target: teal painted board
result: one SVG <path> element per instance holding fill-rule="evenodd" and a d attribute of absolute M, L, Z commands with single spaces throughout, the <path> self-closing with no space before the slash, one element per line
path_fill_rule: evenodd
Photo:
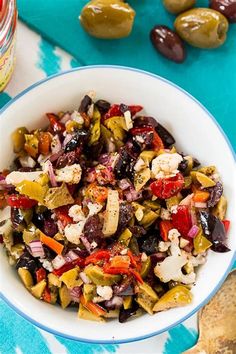
<path fill-rule="evenodd" d="M 78 16 L 86 0 L 18 0 L 20 18 L 47 38 L 73 55 L 81 65 L 100 64 L 114 64 L 130 66 L 146 70 L 162 76 L 170 80 L 184 88 L 203 103 L 216 118 L 225 131 L 236 149 L 236 58 L 236 24 L 230 26 L 227 42 L 220 48 L 213 50 L 203 50 L 187 47 L 188 56 L 185 64 L 176 64 L 167 60 L 156 53 L 149 40 L 150 29 L 156 24 L 164 24 L 172 26 L 174 17 L 165 11 L 160 0 L 130 0 L 131 5 L 135 8 L 137 15 L 132 33 L 128 38 L 117 40 L 102 40 L 93 38 L 83 31 L 78 20 Z M 198 6 L 207 5 L 208 1 L 197 1 Z"/>

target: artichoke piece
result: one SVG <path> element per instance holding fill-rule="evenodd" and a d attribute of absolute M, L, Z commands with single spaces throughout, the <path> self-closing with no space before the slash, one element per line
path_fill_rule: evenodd
<path fill-rule="evenodd" d="M 145 279 L 149 273 L 149 272 L 151 268 L 151 258 L 148 256 L 146 261 L 142 263 L 142 266 L 140 274 L 143 279 Z"/>
<path fill-rule="evenodd" d="M 13 148 L 15 153 L 19 153 L 20 152 L 24 149 L 25 139 L 25 134 L 29 133 L 28 132 L 28 131 L 25 127 L 22 127 L 18 128 L 13 132 L 11 136 L 13 143 Z"/>
<path fill-rule="evenodd" d="M 61 306 L 64 309 L 70 304 L 71 300 L 71 298 L 68 290 L 66 286 L 66 285 L 63 284 L 61 288 L 59 288 L 59 295 Z"/>
<path fill-rule="evenodd" d="M 110 130 L 105 127 L 105 126 L 101 124 L 100 128 L 101 130 L 101 136 L 104 143 L 106 147 L 106 150 L 112 152 L 118 151 L 120 147 L 121 147 L 125 144 L 120 140 L 115 140 L 114 136 Z"/>
<path fill-rule="evenodd" d="M 37 201 L 42 204 L 44 203 L 44 199 L 48 191 L 48 187 L 47 185 L 43 186 L 40 183 L 32 181 L 27 180 L 23 180 L 23 181 L 19 183 L 16 185 L 16 189 L 19 193 L 27 196 Z"/>
<path fill-rule="evenodd" d="M 83 319 L 86 320 L 102 322 L 106 321 L 101 316 L 97 316 L 92 313 L 89 311 L 80 303 L 79 307 L 78 316 L 78 317 Z"/>
<path fill-rule="evenodd" d="M 109 189 L 108 192 L 107 202 L 104 220 L 103 229 L 103 233 L 105 237 L 108 237 L 114 234 L 117 230 L 119 219 L 119 195 L 117 190 L 113 190 Z"/>
<path fill-rule="evenodd" d="M 125 131 L 127 130 L 126 121 L 125 123 L 125 118 L 121 116 L 115 116 L 108 119 L 106 119 L 104 123 L 107 128 L 112 132 L 115 139 L 123 141 L 126 135 Z"/>
<path fill-rule="evenodd" d="M 51 273 L 48 274 L 48 279 L 49 287 L 61 287 L 62 282 L 59 279 L 55 274 Z"/>
<path fill-rule="evenodd" d="M 30 289 L 33 285 L 33 279 L 31 274 L 28 269 L 23 268 L 19 268 L 18 271 L 18 273 L 23 283 L 27 289 Z"/>
<path fill-rule="evenodd" d="M 173 196 L 173 197 L 166 199 L 166 200 L 167 209 L 170 211 L 172 207 L 178 205 L 180 202 L 180 198 L 176 196 Z"/>
<path fill-rule="evenodd" d="M 58 289 L 57 287 L 54 287 L 50 288 L 50 297 L 51 295 L 50 303 L 52 304 L 56 304 L 58 296 Z"/>
<path fill-rule="evenodd" d="M 90 127 L 90 131 L 89 144 L 90 145 L 96 144 L 99 140 L 101 133 L 100 123 L 101 119 L 101 115 L 98 109 L 95 106 L 94 110 L 92 120 Z"/>
<path fill-rule="evenodd" d="M 69 191 L 65 183 L 64 183 L 59 187 L 49 188 L 47 192 L 44 200 L 44 204 L 46 205 L 48 209 L 54 209 L 64 205 L 73 204 L 74 200 Z"/>
<path fill-rule="evenodd" d="M 157 301 L 158 299 L 158 297 L 156 293 L 148 284 L 144 282 L 144 283 L 139 286 L 139 291 L 136 300 L 139 305 L 147 312 L 150 314 L 153 314 L 153 307 Z"/>
<path fill-rule="evenodd" d="M 227 202 L 226 198 L 222 195 L 219 201 L 213 209 L 212 211 L 213 215 L 217 217 L 221 220 L 224 220 L 226 215 L 227 207 Z"/>
<path fill-rule="evenodd" d="M 31 292 L 33 296 L 39 299 L 41 298 L 44 291 L 46 287 L 47 283 L 45 279 L 42 280 L 31 288 Z"/>
<path fill-rule="evenodd" d="M 183 188 L 186 189 L 190 187 L 192 183 L 192 177 L 190 176 L 185 176 L 184 179 L 184 184 Z"/>
<path fill-rule="evenodd" d="M 127 228 L 126 228 L 119 237 L 118 240 L 121 243 L 128 247 L 129 244 L 132 236 L 132 232 Z"/>
<path fill-rule="evenodd" d="M 106 318 L 118 318 L 119 316 L 119 309 L 117 309 L 113 310 L 107 311 L 105 315 L 103 316 Z"/>
<path fill-rule="evenodd" d="M 39 234 L 38 230 L 33 223 L 30 223 L 27 228 L 28 229 L 24 229 L 23 234 L 23 239 L 26 245 L 30 245 L 28 244 L 32 241 L 38 240 L 39 238 Z"/>
<path fill-rule="evenodd" d="M 13 246 L 12 245 L 11 252 L 10 251 L 11 255 L 11 256 L 13 259 L 15 261 L 20 258 L 20 257 L 23 253 L 25 249 L 25 245 L 23 243 L 19 243 L 17 244 Z"/>
<path fill-rule="evenodd" d="M 136 191 L 140 191 L 145 185 L 149 180 L 151 176 L 151 172 L 149 168 L 147 167 L 140 171 L 135 173 L 134 180 L 134 186 Z"/>
<path fill-rule="evenodd" d="M 143 202 L 143 206 L 146 208 L 148 208 L 154 211 L 156 212 L 154 213 L 157 213 L 159 217 L 161 210 L 161 206 L 159 202 L 158 201 L 146 200 Z"/>
<path fill-rule="evenodd" d="M 154 312 L 158 312 L 161 311 L 180 306 L 188 305 L 192 300 L 192 295 L 189 289 L 182 285 L 179 285 L 174 287 L 165 293 L 157 302 L 154 306 L 153 309 Z"/>
<path fill-rule="evenodd" d="M 67 287 L 69 289 L 71 289 L 76 286 L 81 286 L 83 283 L 82 279 L 79 279 L 77 280 L 79 273 L 79 268 L 77 267 L 63 273 L 59 279 L 59 281 L 63 282 Z"/>
<path fill-rule="evenodd" d="M 85 273 L 94 284 L 103 286 L 107 285 L 109 286 L 119 282 L 121 280 L 121 276 L 119 275 L 113 275 L 104 273 L 102 269 L 98 266 L 87 266 L 84 270 Z"/>
<path fill-rule="evenodd" d="M 83 294 L 86 302 L 91 301 L 94 297 L 95 295 L 96 297 L 96 286 L 92 284 L 84 284 L 83 289 Z"/>
<path fill-rule="evenodd" d="M 139 224 L 146 228 L 150 227 L 156 220 L 157 219 L 159 215 L 155 212 L 151 210 L 146 212 L 145 212 L 143 217 L 141 221 L 140 220 Z"/>
<path fill-rule="evenodd" d="M 216 167 L 214 166 L 204 166 L 206 167 L 202 167 L 199 169 L 197 171 L 206 175 L 209 176 L 215 173 L 216 173 Z"/>
<path fill-rule="evenodd" d="M 157 152 L 152 150 L 144 150 L 144 152 L 143 150 L 139 156 L 139 158 L 141 158 L 147 165 L 148 166 L 153 159 L 157 156 Z"/>

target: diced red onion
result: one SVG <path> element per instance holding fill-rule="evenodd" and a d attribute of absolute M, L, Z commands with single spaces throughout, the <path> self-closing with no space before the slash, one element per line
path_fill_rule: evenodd
<path fill-rule="evenodd" d="M 49 177 L 52 187 L 57 187 L 57 184 L 53 168 L 51 161 L 47 160 L 46 163 L 46 169 L 48 172 Z"/>
<path fill-rule="evenodd" d="M 96 172 L 94 166 L 93 168 L 89 168 L 86 172 L 85 180 L 90 183 L 91 183 L 95 182 L 96 178 Z"/>
<path fill-rule="evenodd" d="M 64 124 L 68 122 L 71 118 L 71 117 L 70 113 L 66 112 L 62 117 L 60 120 L 60 122 Z"/>
<path fill-rule="evenodd" d="M 70 134 L 66 134 L 65 138 L 62 144 L 63 149 L 72 138 L 73 136 Z"/>
<path fill-rule="evenodd" d="M 100 163 L 104 165 L 107 165 L 109 163 L 110 159 L 110 155 L 107 153 L 105 153 L 101 155 L 100 156 L 98 160 L 99 162 Z"/>
<path fill-rule="evenodd" d="M 80 301 L 80 296 L 82 295 L 82 291 L 81 287 L 77 286 L 76 286 L 71 289 L 69 289 L 69 293 L 72 301 L 79 303 Z"/>
<path fill-rule="evenodd" d="M 75 260 L 79 258 L 78 254 L 76 253 L 72 250 L 70 250 L 66 255 L 65 257 L 67 261 L 71 261 Z"/>
<path fill-rule="evenodd" d="M 44 255 L 44 250 L 42 244 L 40 240 L 34 240 L 36 241 L 31 241 L 29 244 L 30 250 L 33 257 L 38 257 L 43 258 L 45 254 Z"/>
<path fill-rule="evenodd" d="M 66 264 L 66 262 L 65 258 L 61 255 L 57 255 L 52 261 L 52 266 L 53 264 L 54 269 L 58 269 L 62 267 L 62 266 Z"/>
<path fill-rule="evenodd" d="M 123 298 L 119 296 L 115 296 L 110 300 L 105 301 L 105 306 L 108 308 L 120 308 L 122 306 L 123 302 Z"/>
<path fill-rule="evenodd" d="M 3 180 L 0 180 L 0 190 L 9 190 L 15 188 L 14 185 L 10 184 L 7 184 L 6 180 L 5 179 L 1 179 Z"/>
<path fill-rule="evenodd" d="M 125 178 L 123 179 L 118 182 L 118 186 L 123 190 L 125 190 L 129 188 L 130 186 L 131 188 L 131 184 L 129 180 Z"/>
<path fill-rule="evenodd" d="M 207 208 L 207 203 L 203 202 L 195 202 L 194 205 L 196 208 Z"/>
<path fill-rule="evenodd" d="M 0 181 L 5 181 L 5 176 L 1 175 L 0 176 Z"/>
<path fill-rule="evenodd" d="M 195 238 L 197 235 L 199 231 L 199 227 L 197 225 L 193 225 L 189 231 L 188 233 L 188 237 L 193 238 Z"/>
<path fill-rule="evenodd" d="M 56 153 L 52 154 L 49 158 L 50 161 L 53 162 L 57 160 L 64 152 L 62 149 Z"/>
<path fill-rule="evenodd" d="M 62 148 L 62 146 L 58 135 L 55 135 L 53 138 L 53 142 L 51 144 L 51 148 L 52 154 L 56 154 L 60 152 Z"/>
<path fill-rule="evenodd" d="M 139 199 L 142 197 L 142 192 L 140 191 L 138 192 L 134 189 L 130 189 L 130 190 L 124 193 L 127 200 L 127 201 L 131 202 Z"/>
<path fill-rule="evenodd" d="M 85 236 L 81 235 L 80 238 L 83 244 L 88 252 L 91 253 L 92 248 L 93 249 L 90 243 Z"/>
<path fill-rule="evenodd" d="M 88 284 L 92 282 L 90 280 L 84 272 L 80 272 L 79 276 L 80 274 L 80 277 L 85 284 Z"/>

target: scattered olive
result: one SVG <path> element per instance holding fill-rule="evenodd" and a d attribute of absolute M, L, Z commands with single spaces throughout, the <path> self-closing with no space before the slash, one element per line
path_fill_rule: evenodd
<path fill-rule="evenodd" d="M 210 0 L 210 8 L 214 9 L 214 10 L 218 11 L 224 15 L 230 22 L 236 22 L 236 0 Z"/>
<path fill-rule="evenodd" d="M 177 34 L 170 29 L 166 26 L 161 25 L 157 25 L 151 30 L 150 34 L 150 38 L 153 45 L 161 54 L 170 60 L 177 62 L 175 63 L 179 63 L 183 62 L 186 56 L 184 47 L 182 41 Z"/>
<path fill-rule="evenodd" d="M 81 24 L 86 31 L 91 35 L 98 38 L 111 39 L 126 37 L 130 34 L 132 28 L 135 15 L 135 11 L 126 3 L 122 1 L 118 0 L 93 0 L 88 3 L 85 6 L 82 10 L 80 17 Z"/>
<path fill-rule="evenodd" d="M 168 11 L 173 14 L 178 14 L 187 10 L 191 8 L 195 5 L 196 0 L 163 0 L 163 4 Z"/>
<path fill-rule="evenodd" d="M 218 12 L 212 9 L 202 8 L 197 8 L 188 11 L 178 16 L 175 21 L 175 28 L 180 37 L 188 43 L 195 47 L 204 48 L 215 48 L 221 46 L 225 42 L 228 29 L 228 22 L 225 16 Z"/>

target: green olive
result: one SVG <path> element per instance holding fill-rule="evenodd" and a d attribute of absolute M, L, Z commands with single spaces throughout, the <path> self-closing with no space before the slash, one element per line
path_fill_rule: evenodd
<path fill-rule="evenodd" d="M 173 14 L 178 14 L 187 10 L 193 7 L 194 6 L 196 1 L 194 0 L 163 0 L 163 4 L 168 11 Z"/>
<path fill-rule="evenodd" d="M 214 48 L 218 47 L 224 43 L 226 39 L 226 35 L 228 30 L 228 22 L 225 16 L 214 10 L 205 8 L 197 8 L 188 11 L 178 16 L 175 21 L 175 28 L 180 37 L 188 43 L 193 46 L 201 48 Z"/>
<path fill-rule="evenodd" d="M 81 24 L 86 31 L 91 35 L 98 38 L 109 39 L 115 39 L 125 37 L 127 37 L 131 32 L 135 15 L 135 11 L 126 3 L 119 0 L 92 0 L 83 8 L 80 16 L 80 20 Z"/>

